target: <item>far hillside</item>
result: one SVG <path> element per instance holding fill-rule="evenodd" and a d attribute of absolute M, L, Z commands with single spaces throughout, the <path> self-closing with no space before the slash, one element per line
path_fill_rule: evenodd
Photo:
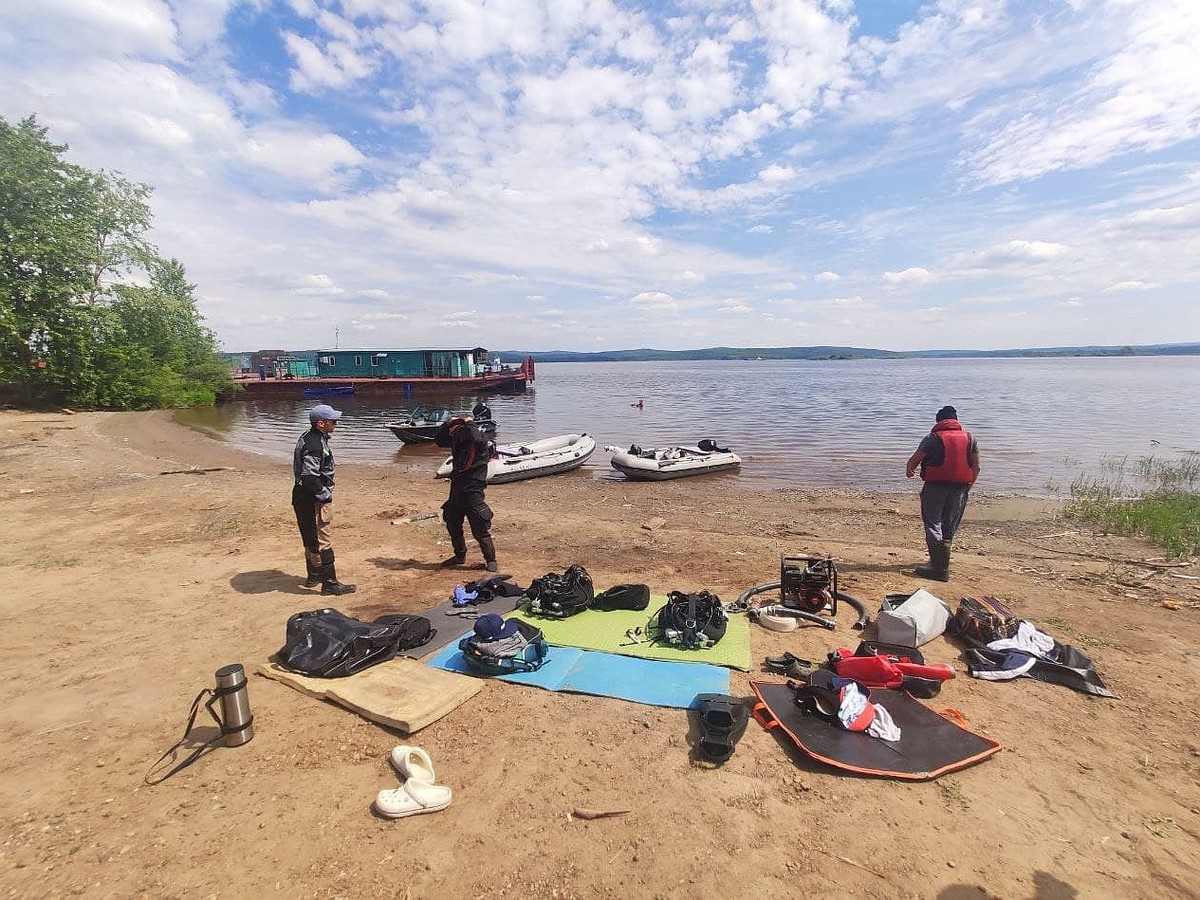
<path fill-rule="evenodd" d="M 523 358 L 530 355 L 536 362 L 589 362 L 679 360 L 841 360 L 864 359 L 939 358 L 1095 357 L 1200 355 L 1200 343 L 1181 343 L 1132 346 L 1082 346 L 993 350 L 946 350 L 894 351 L 869 348 L 834 346 L 733 348 L 723 347 L 677 351 L 645 349 L 594 352 L 505 350 L 493 352 L 504 358 Z"/>

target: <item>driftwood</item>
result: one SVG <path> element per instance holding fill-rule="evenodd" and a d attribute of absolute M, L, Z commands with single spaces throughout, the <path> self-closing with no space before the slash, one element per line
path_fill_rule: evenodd
<path fill-rule="evenodd" d="M 202 468 L 196 467 L 174 470 L 165 470 L 158 473 L 161 475 L 184 474 L 205 474 L 213 472 L 233 470 L 233 467 L 225 466 L 218 466 L 214 467 L 206 467 Z"/>
<path fill-rule="evenodd" d="M 1168 562 L 1158 562 L 1154 561 L 1163 557 L 1156 557 L 1151 560 L 1132 560 L 1101 554 L 1044 546 L 1027 539 L 1014 538 L 1018 541 L 1045 552 L 1071 556 L 1118 564 L 1147 567 L 1160 569 L 1185 568 L 1192 566 L 1192 561 Z"/>
<path fill-rule="evenodd" d="M 572 815 L 577 818 L 589 820 L 622 816 L 631 812 L 631 809 L 606 810 L 597 810 L 577 807 L 573 811 Z"/>
<path fill-rule="evenodd" d="M 843 863 L 854 867 L 874 875 L 884 880 L 887 880 L 887 876 L 876 870 L 863 864 L 846 857 L 831 852 L 819 847 L 813 847 L 813 849 Z"/>

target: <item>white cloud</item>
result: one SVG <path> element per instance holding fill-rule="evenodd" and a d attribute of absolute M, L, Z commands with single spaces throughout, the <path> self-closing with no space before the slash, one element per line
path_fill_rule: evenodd
<path fill-rule="evenodd" d="M 1102 293 L 1107 294 L 1111 293 L 1140 292 L 1155 289 L 1160 285 L 1138 281 L 1123 281 L 1114 284 L 1104 289 Z"/>
<path fill-rule="evenodd" d="M 359 150 L 339 135 L 309 131 L 301 127 L 264 126 L 248 133 L 241 152 L 247 162 L 318 188 L 331 189 L 339 183 L 339 175 L 346 170 L 363 162 L 365 158 Z"/>
<path fill-rule="evenodd" d="M 818 273 L 815 277 L 815 281 L 822 283 L 826 283 L 839 281 L 842 277 L 837 273 L 829 270 Z"/>
<path fill-rule="evenodd" d="M 998 258 L 1033 261 L 1044 261 L 1054 259 L 1066 253 L 1068 248 L 1062 244 L 1042 241 L 1013 240 L 997 249 L 994 255 Z"/>
<path fill-rule="evenodd" d="M 747 229 L 747 234 L 772 234 L 774 229 L 768 225 L 757 225 Z"/>
<path fill-rule="evenodd" d="M 293 293 L 305 295 L 338 295 L 344 293 L 344 289 L 338 286 L 329 275 L 321 273 L 302 276 L 296 279 Z"/>
<path fill-rule="evenodd" d="M 637 310 L 649 313 L 661 313 L 674 314 L 678 312 L 678 304 L 669 294 L 651 291 L 635 294 L 630 301 L 630 305 Z"/>
<path fill-rule="evenodd" d="M 1200 136 L 1200 81 L 1194 77 L 1196 47 L 1200 46 L 1200 6 L 1190 0 L 1151 0 L 1145 3 L 1110 0 L 1091 4 L 1083 13 L 1101 37 L 1109 28 L 1116 33 L 1112 52 L 1098 54 L 1079 84 L 1046 92 L 1040 99 L 1028 98 L 1002 116 L 995 109 L 979 119 L 978 146 L 965 153 L 963 161 L 984 185 L 1036 178 L 1051 172 L 1095 166 L 1115 156 L 1138 151 L 1152 151 Z"/>
<path fill-rule="evenodd" d="M 923 267 L 912 267 L 897 271 L 885 271 L 882 276 L 882 280 L 888 285 L 920 285 L 929 283 L 936 280 L 936 276 Z"/>

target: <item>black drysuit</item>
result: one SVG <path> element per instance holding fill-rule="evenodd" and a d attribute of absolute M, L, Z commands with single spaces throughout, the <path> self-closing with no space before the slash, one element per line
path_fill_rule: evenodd
<path fill-rule="evenodd" d="M 492 444 L 473 423 L 454 418 L 442 424 L 435 436 L 435 442 L 438 446 L 450 449 L 452 454 L 451 488 L 448 500 L 442 505 L 443 517 L 455 556 L 465 559 L 466 547 L 463 526 L 464 518 L 469 523 L 472 534 L 478 543 L 486 561 L 493 562 L 497 556 L 490 531 L 493 514 L 485 499 L 488 464 L 493 452 Z"/>

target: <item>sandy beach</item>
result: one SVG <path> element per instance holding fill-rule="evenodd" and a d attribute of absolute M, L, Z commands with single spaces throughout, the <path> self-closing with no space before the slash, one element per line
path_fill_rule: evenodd
<path fill-rule="evenodd" d="M 959 674 L 930 705 L 958 709 L 973 729 L 1002 743 L 1005 750 L 977 766 L 922 784 L 849 776 L 804 759 L 752 722 L 730 762 L 718 768 L 696 759 L 696 727 L 686 712 L 496 682 L 412 739 L 257 675 L 249 676 L 256 735 L 246 747 L 218 749 L 158 787 L 142 783 L 149 765 L 179 737 L 191 700 L 227 662 L 255 668 L 281 646 L 288 615 L 329 605 L 366 620 L 385 612 L 419 612 L 446 598 L 462 577 L 436 567 L 450 551 L 440 519 L 404 520 L 438 511 L 447 486 L 418 471 L 339 465 L 334 533 L 340 576 L 359 591 L 332 604 L 303 586 L 303 555 L 289 504 L 290 464 L 239 452 L 174 424 L 169 413 L 49 414 L 0 411 L 0 487 L 7 509 L 0 663 L 3 697 L 0 886 L 8 896 L 180 897 L 805 896 L 835 892 L 874 897 L 1194 897 L 1200 890 L 1200 741 L 1196 726 L 1200 595 L 1195 568 L 1159 568 L 1159 549 L 1063 520 L 1055 502 L 987 495 L 986 470 L 966 515 L 949 584 L 929 585 L 906 573 L 924 556 L 916 496 L 826 491 L 747 493 L 710 478 L 646 484 L 594 480 L 581 472 L 490 488 L 500 562 L 518 583 L 580 562 L 598 586 L 645 581 L 655 593 L 707 588 L 728 602 L 753 585 L 777 580 L 780 553 L 834 554 L 844 588 L 876 611 L 885 594 L 927 587 L 954 606 L 963 595 L 997 595 L 1054 636 L 1087 652 L 1118 699 L 1099 699 L 1028 679 L 998 685 L 968 678 L 956 645 L 939 638 L 923 648 L 929 661 L 953 663 Z M 443 812 L 388 822 L 370 811 L 377 790 L 396 785 L 387 752 L 401 741 L 427 748 L 455 799 Z M 765 656 L 788 650 L 811 660 L 858 641 L 846 609 L 835 632 L 810 627 L 785 635 L 752 626 L 753 673 L 733 675 L 732 694 L 748 698 Z M 622 817 L 585 821 L 568 815 L 577 807 L 632 810 Z"/>

